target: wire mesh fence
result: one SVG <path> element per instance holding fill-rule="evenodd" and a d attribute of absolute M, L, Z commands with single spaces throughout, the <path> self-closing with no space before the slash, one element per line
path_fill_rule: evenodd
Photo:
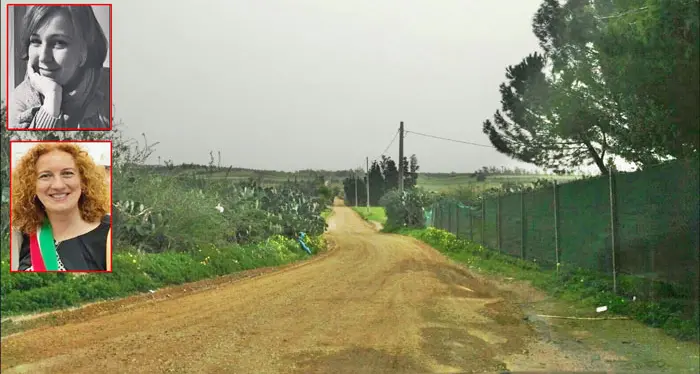
<path fill-rule="evenodd" d="M 554 267 L 559 263 L 612 275 L 615 291 L 618 285 L 620 275 L 629 275 L 649 284 L 647 296 L 664 297 L 653 293 L 660 288 L 654 282 L 674 285 L 673 297 L 692 303 L 698 300 L 699 268 L 699 224 L 700 212 L 698 160 L 669 162 L 640 172 L 612 173 L 608 176 L 586 179 L 532 191 L 526 191 L 485 199 L 478 206 L 466 206 L 456 201 L 440 201 L 429 210 L 429 225 L 455 234 L 461 238 L 476 242 L 505 254 L 536 262 L 545 268 Z"/>

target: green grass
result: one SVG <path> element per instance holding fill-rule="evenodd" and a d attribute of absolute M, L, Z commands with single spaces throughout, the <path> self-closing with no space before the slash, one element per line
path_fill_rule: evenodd
<path fill-rule="evenodd" d="M 122 248 L 113 255 L 113 273 L 89 274 L 77 277 L 71 274 L 61 273 L 42 274 L 38 273 L 9 273 L 9 258 L 3 258 L 1 270 L 2 278 L 2 298 L 1 309 L 3 317 L 34 312 L 42 312 L 77 306 L 88 302 L 118 298 L 173 285 L 177 285 L 262 267 L 282 265 L 310 257 L 300 247 L 297 240 L 276 236 L 262 243 L 243 246 L 233 245 L 228 247 L 204 246 L 191 253 L 186 252 L 141 253 L 129 248 Z M 314 253 L 325 250 L 327 242 L 321 237 L 307 237 L 306 242 Z"/>
<path fill-rule="evenodd" d="M 493 251 L 479 244 L 456 238 L 454 234 L 433 228 L 414 230 L 400 230 L 399 233 L 417 238 L 437 249 L 456 261 L 463 263 L 472 269 L 487 274 L 493 274 L 530 282 L 534 286 L 561 300 L 573 303 L 590 310 L 605 304 L 611 313 L 627 316 L 650 326 L 660 328 L 669 335 L 681 340 L 696 342 L 700 341 L 698 330 L 698 315 L 693 311 L 689 312 L 684 304 L 671 297 L 662 299 L 644 300 L 638 297 L 636 301 L 632 301 L 633 295 L 643 295 L 643 285 L 635 278 L 623 276 L 618 277 L 618 295 L 612 293 L 612 281 L 609 277 L 582 269 L 577 269 L 561 266 L 559 271 L 542 269 L 536 263 L 523 260 Z M 673 294 L 665 284 L 665 292 Z"/>
<path fill-rule="evenodd" d="M 363 219 L 370 221 L 378 222 L 385 226 L 387 219 L 384 207 L 370 207 L 368 212 L 367 207 L 353 207 L 352 209 L 356 212 L 361 215 Z"/>
<path fill-rule="evenodd" d="M 325 219 L 327 220 L 333 212 L 332 207 L 327 207 L 326 209 L 321 212 L 321 216 Z"/>

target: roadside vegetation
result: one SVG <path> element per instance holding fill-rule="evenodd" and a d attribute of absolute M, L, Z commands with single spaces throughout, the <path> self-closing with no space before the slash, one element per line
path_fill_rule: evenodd
<path fill-rule="evenodd" d="M 75 306 L 88 302 L 122 297 L 163 287 L 215 277 L 255 268 L 282 265 L 310 257 L 297 242 L 301 232 L 307 234 L 304 240 L 314 255 L 326 249 L 322 235 L 327 227 L 323 215 L 327 214 L 336 193 L 319 174 L 306 173 L 304 178 L 279 180 L 264 184 L 260 179 L 221 178 L 227 170 L 214 166 L 213 153 L 210 165 L 150 166 L 145 162 L 154 150 L 155 144 L 149 144 L 145 136 L 142 142 L 124 138 L 118 124 L 112 133 L 51 133 L 31 134 L 45 140 L 100 138 L 113 140 L 112 176 L 113 182 L 113 273 L 79 275 L 69 274 L 10 273 L 9 242 L 9 189 L 3 188 L 0 263 L 0 303 L 3 317 Z M 3 104 L 2 121 L 2 181 L 9 181 L 9 139 L 28 138 L 25 134 L 5 130 L 5 108 Z"/>
<path fill-rule="evenodd" d="M 418 239 L 435 248 L 474 271 L 500 277 L 508 277 L 529 282 L 534 286 L 564 301 L 575 303 L 583 308 L 591 311 L 588 316 L 595 316 L 595 307 L 607 306 L 607 313 L 629 317 L 653 327 L 660 328 L 668 334 L 681 340 L 698 342 L 698 318 L 687 315 L 683 306 L 674 300 L 683 291 L 671 285 L 660 282 L 656 284 L 656 299 L 650 299 L 639 296 L 648 293 L 645 283 L 634 277 L 621 276 L 618 280 L 618 294 L 612 293 L 612 278 L 583 269 L 561 266 L 557 269 L 544 269 L 534 262 L 526 261 L 494 251 L 479 244 L 458 238 L 451 233 L 431 227 L 423 229 L 401 229 L 400 233 Z"/>

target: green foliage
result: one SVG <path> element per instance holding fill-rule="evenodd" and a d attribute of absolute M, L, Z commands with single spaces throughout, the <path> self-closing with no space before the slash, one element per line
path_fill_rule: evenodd
<path fill-rule="evenodd" d="M 700 75 L 700 44 L 699 31 L 700 3 L 696 0 L 624 0 L 607 3 L 599 9 L 600 16 L 607 17 L 597 23 L 598 32 L 595 39 L 595 44 L 599 51 L 599 61 L 608 88 L 628 120 L 629 126 L 619 130 L 619 138 L 624 141 L 626 157 L 649 162 L 647 154 L 652 153 L 683 158 L 695 153 L 700 145 L 700 105 Z"/>
<path fill-rule="evenodd" d="M 455 200 L 460 202 L 466 205 L 476 205 L 480 204 L 480 198 L 482 191 L 478 190 L 473 186 L 459 186 L 442 195 L 440 200 Z"/>
<path fill-rule="evenodd" d="M 380 203 L 385 209 L 387 217 L 385 231 L 393 231 L 404 227 L 415 228 L 425 226 L 425 217 L 424 212 L 426 207 L 432 203 L 432 195 L 416 187 L 415 189 L 407 190 L 402 193 L 398 191 L 391 191 L 387 193 L 381 198 Z"/>
<path fill-rule="evenodd" d="M 352 206 L 357 206 L 366 205 L 366 183 L 364 179 L 360 176 L 354 176 L 343 179 L 344 199 L 347 205 Z M 357 195 L 357 201 L 355 198 Z"/>
<path fill-rule="evenodd" d="M 346 178 L 343 182 L 346 205 L 355 206 L 364 206 L 367 202 L 367 195 L 366 184 L 369 178 L 369 202 L 371 206 L 381 205 L 380 199 L 388 192 L 399 188 L 399 173 L 396 163 L 388 156 L 382 155 L 381 160 L 372 162 L 368 175 L 362 176 L 362 172 L 358 170 L 352 172 L 353 176 Z M 418 181 L 418 173 L 419 167 L 416 155 L 412 155 L 409 161 L 405 156 L 402 164 L 403 168 L 404 189 L 407 190 L 415 188 Z M 355 201 L 355 195 L 357 195 L 357 201 Z"/>
<path fill-rule="evenodd" d="M 500 87 L 502 110 L 496 112 L 492 121 L 486 120 L 483 125 L 483 131 L 497 150 L 516 159 L 542 167 L 553 169 L 556 173 L 563 173 L 571 168 L 585 164 L 595 163 L 604 174 L 608 172 L 602 160 L 609 149 L 605 139 L 608 124 L 580 90 L 577 83 L 571 75 L 546 76 L 545 69 L 549 59 L 546 55 L 535 53 L 527 56 L 520 64 L 506 68 L 507 83 L 503 83 Z"/>
<path fill-rule="evenodd" d="M 277 266 L 308 257 L 296 240 L 277 235 L 262 243 L 242 246 L 233 244 L 223 247 L 204 245 L 189 253 L 168 252 L 156 254 L 150 253 L 143 253 L 133 248 L 122 247 L 113 257 L 113 273 L 77 275 L 66 273 L 41 274 L 37 273 L 20 273 L 10 274 L 7 256 L 3 256 L 0 268 L 1 285 L 0 292 L 0 300 L 2 315 L 8 315 L 49 310 L 58 308 L 75 306 L 86 302 L 120 297 L 139 292 L 145 292 L 169 285 L 175 285 L 233 273 L 244 270 L 268 266 Z M 306 242 L 315 253 L 326 248 L 326 240 L 319 236 L 307 237 Z"/>
<path fill-rule="evenodd" d="M 380 164 L 375 160 L 370 167 L 369 176 L 369 181 L 370 193 L 369 202 L 371 206 L 375 206 L 379 205 L 379 201 L 382 195 L 383 196 L 385 192 L 387 187 L 386 182 L 383 176 Z"/>
<path fill-rule="evenodd" d="M 398 167 L 395 161 L 388 156 L 382 155 L 380 160 L 379 165 L 381 169 L 384 182 L 384 192 L 387 192 L 391 190 L 398 189 L 399 185 L 399 176 Z"/>
<path fill-rule="evenodd" d="M 700 316 L 686 304 L 678 301 L 682 298 L 688 296 L 688 291 L 675 285 L 659 282 L 655 284 L 654 298 L 645 298 L 644 281 L 632 276 L 619 276 L 618 281 L 618 294 L 612 293 L 612 280 L 609 276 L 591 271 L 560 264 L 558 271 L 542 269 L 536 262 L 526 261 L 494 251 L 479 244 L 462 239 L 458 239 L 454 234 L 431 227 L 426 229 L 401 230 L 400 233 L 414 237 L 428 244 L 477 271 L 530 281 L 535 286 L 563 299 L 580 303 L 592 307 L 606 305 L 611 313 L 628 316 L 648 325 L 661 328 L 670 335 L 682 340 L 696 341 L 700 339 L 697 328 Z"/>
<path fill-rule="evenodd" d="M 2 115 L 1 139 L 3 155 L 9 155 L 10 139 L 73 139 L 82 140 L 111 139 L 113 144 L 112 174 L 113 186 L 113 219 L 114 227 L 113 274 L 90 274 L 79 277 L 69 274 L 10 273 L 8 219 L 3 219 L 2 233 L 0 297 L 3 314 L 46 310 L 75 305 L 86 301 L 123 296 L 172 284 L 178 284 L 252 268 L 284 264 L 308 256 L 297 241 L 300 231 L 307 234 L 306 242 L 315 254 L 327 245 L 321 237 L 327 225 L 321 214 L 332 202 L 335 194 L 320 175 L 296 182 L 281 183 L 273 187 L 264 187 L 255 181 L 243 182 L 215 177 L 214 154 L 210 153 L 210 165 L 189 170 L 191 174 L 183 174 L 172 165 L 162 168 L 143 165 L 157 144 L 150 144 L 144 134 L 142 143 L 124 137 L 117 125 L 112 132 L 44 132 L 31 134 L 6 131 Z M 0 170 L 3 180 L 9 179 L 9 159 L 3 156 Z M 4 198 L 1 205 L 3 217 L 7 218 L 9 205 Z"/>
<path fill-rule="evenodd" d="M 606 156 L 616 155 L 641 167 L 651 166 L 672 158 L 688 158 L 697 153 L 700 145 L 700 73 L 699 2 L 695 0 L 566 0 L 544 0 L 533 19 L 533 31 L 545 53 L 528 55 L 520 64 L 506 68 L 508 82 L 501 85 L 502 111 L 497 111 L 492 121 L 484 121 L 483 130 L 499 151 L 522 161 L 549 168 L 561 173 L 577 166 L 595 164 L 603 174 L 607 174 Z"/>
<path fill-rule="evenodd" d="M 414 154 L 410 156 L 410 161 L 404 157 L 405 172 L 404 183 L 405 188 L 411 189 L 417 186 L 418 176 L 418 172 L 420 168 L 418 163 L 417 156 Z"/>
<path fill-rule="evenodd" d="M 291 238 L 298 236 L 298 232 L 305 232 L 309 235 L 321 235 L 327 226 L 320 214 L 329 204 L 332 198 L 329 189 L 324 186 L 306 186 L 301 183 L 288 182 L 277 187 L 262 187 L 253 182 L 237 182 L 224 179 L 211 179 L 203 177 L 188 177 L 146 176 L 145 171 L 142 175 L 134 174 L 132 184 L 121 185 L 116 197 L 117 225 L 125 229 L 116 231 L 116 239 L 121 243 L 151 252 L 158 252 L 169 250 L 188 251 L 199 245 L 210 243 L 221 245 L 228 243 L 244 244 L 262 241 L 271 236 L 281 234 Z M 129 200 L 128 196 L 140 196 L 139 202 Z M 223 213 L 217 210 L 218 205 L 223 208 Z M 320 192 L 325 196 L 315 196 Z"/>

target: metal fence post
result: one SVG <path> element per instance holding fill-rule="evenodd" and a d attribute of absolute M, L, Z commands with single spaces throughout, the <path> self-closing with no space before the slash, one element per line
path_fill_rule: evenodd
<path fill-rule="evenodd" d="M 433 205 L 432 225 L 432 227 L 437 228 L 439 228 L 438 217 L 439 219 L 439 207 L 438 209 L 439 203 L 437 202 L 436 201 Z"/>
<path fill-rule="evenodd" d="M 501 249 L 501 227 L 502 223 L 501 200 L 501 194 L 502 193 L 498 192 L 497 197 L 497 217 L 496 222 L 497 236 L 496 241 L 497 239 L 497 248 L 500 253 Z"/>
<path fill-rule="evenodd" d="M 482 196 L 482 212 L 481 229 L 481 236 L 480 240 L 482 245 L 486 245 L 485 236 L 485 232 L 486 212 L 486 200 L 484 196 Z"/>
<path fill-rule="evenodd" d="M 452 205 L 450 202 L 448 205 L 448 210 L 447 215 L 446 213 L 448 224 L 447 222 L 448 229 L 447 231 L 451 233 L 452 233 Z"/>
<path fill-rule="evenodd" d="M 455 204 L 456 212 L 455 217 L 456 225 L 455 234 L 457 238 L 459 238 L 460 232 L 460 218 L 461 208 L 458 202 Z"/>
<path fill-rule="evenodd" d="M 471 206 L 469 210 L 468 209 L 469 217 L 469 229 L 470 241 L 474 242 L 473 221 L 473 216 L 471 208 Z"/>
<path fill-rule="evenodd" d="M 611 167 L 608 173 L 609 178 L 609 188 L 610 210 L 610 227 L 612 263 L 613 289 L 614 294 L 617 294 L 617 281 L 616 254 L 616 233 L 617 229 L 616 218 L 616 193 L 614 179 L 614 171 L 612 167 Z"/>
<path fill-rule="evenodd" d="M 525 215 L 524 190 L 520 190 L 521 214 L 521 258 L 525 260 L 525 240 L 526 232 Z"/>
<path fill-rule="evenodd" d="M 560 262 L 559 234 L 559 210 L 558 185 L 556 180 L 554 180 L 553 187 L 553 200 L 554 222 L 554 233 L 556 269 L 557 273 L 559 272 Z"/>

